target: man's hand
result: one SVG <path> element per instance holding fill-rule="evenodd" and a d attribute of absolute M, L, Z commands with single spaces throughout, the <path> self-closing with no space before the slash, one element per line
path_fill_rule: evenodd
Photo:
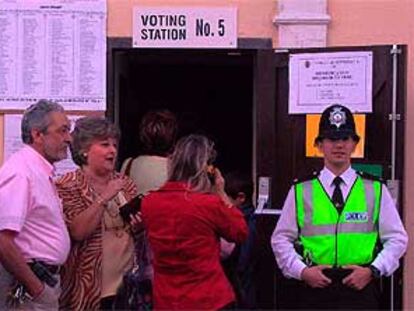
<path fill-rule="evenodd" d="M 371 270 L 367 267 L 363 267 L 355 265 L 348 265 L 350 266 L 345 266 L 342 268 L 353 270 L 349 275 L 342 280 L 342 283 L 347 286 L 354 289 L 358 290 L 362 290 L 372 279 L 372 274 Z"/>
<path fill-rule="evenodd" d="M 9 230 L 0 230 L 0 261 L 4 268 L 16 278 L 20 282 L 25 286 L 31 296 L 35 297 L 39 296 L 44 289 L 44 285 L 39 279 L 32 271 L 25 261 L 22 255 L 20 249 L 16 245 L 14 241 L 17 235 L 17 232 Z"/>
<path fill-rule="evenodd" d="M 302 271 L 301 275 L 301 279 L 306 283 L 313 288 L 324 288 L 331 284 L 332 281 L 328 277 L 323 274 L 322 270 L 324 269 L 331 268 L 331 266 L 325 265 L 317 265 L 319 266 L 307 267 Z"/>
<path fill-rule="evenodd" d="M 34 299 L 38 298 L 43 292 L 45 288 L 45 285 L 42 283 L 39 284 L 41 285 L 37 285 L 34 287 L 28 288 L 28 292 L 31 296 Z"/>

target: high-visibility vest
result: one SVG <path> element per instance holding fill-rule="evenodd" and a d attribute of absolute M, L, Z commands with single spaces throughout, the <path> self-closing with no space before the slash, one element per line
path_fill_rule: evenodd
<path fill-rule="evenodd" d="M 378 237 L 378 222 L 381 198 L 381 182 L 362 178 L 358 175 L 348 195 L 343 209 L 340 215 L 317 177 L 295 185 L 297 219 L 299 231 L 299 237 L 303 247 L 303 255 L 314 264 L 324 264 L 336 266 L 340 266 L 353 264 L 358 265 L 368 264 L 372 262 Z"/>

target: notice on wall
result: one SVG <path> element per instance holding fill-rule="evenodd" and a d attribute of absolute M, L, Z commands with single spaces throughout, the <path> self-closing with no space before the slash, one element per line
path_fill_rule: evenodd
<path fill-rule="evenodd" d="M 315 145 L 314 146 L 315 139 L 318 135 L 319 122 L 321 117 L 321 114 L 307 114 L 306 117 L 306 157 L 323 157 L 323 155 Z M 366 129 L 365 115 L 361 114 L 354 114 L 356 132 L 360 138 L 355 150 L 351 156 L 353 158 L 364 158 L 365 140 L 365 127 Z"/>
<path fill-rule="evenodd" d="M 289 114 L 320 113 L 327 107 L 333 104 L 341 104 L 347 106 L 352 112 L 365 113 L 372 112 L 372 96 L 373 52 L 348 52 L 294 54 L 290 55 L 289 68 Z"/>
<path fill-rule="evenodd" d="M 60 103 L 68 110 L 106 110 L 106 0 L 65 0 L 47 1 L 33 0 L 29 1 L 19 0 L 0 0 L 0 109 L 23 109 L 43 98 Z"/>
<path fill-rule="evenodd" d="M 8 114 L 4 116 L 4 148 L 3 146 L 4 154 L 4 162 L 14 153 L 20 149 L 24 146 L 21 136 L 21 127 L 22 115 L 12 114 Z M 55 169 L 55 177 L 61 176 L 67 172 L 72 171 L 79 167 L 72 161 L 71 156 L 68 149 L 68 158 L 58 162 L 54 163 Z M 71 122 L 72 127 L 77 119 L 83 116 L 68 115 L 68 117 Z"/>
<path fill-rule="evenodd" d="M 133 47 L 146 48 L 237 48 L 237 9 L 226 7 L 207 8 L 185 7 L 172 8 L 166 7 L 145 7 L 140 6 L 134 7 L 133 16 Z"/>

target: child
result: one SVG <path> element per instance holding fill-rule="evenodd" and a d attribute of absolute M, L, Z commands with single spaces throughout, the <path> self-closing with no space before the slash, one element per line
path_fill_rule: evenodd
<path fill-rule="evenodd" d="M 256 236 L 255 216 L 254 213 L 255 208 L 252 203 L 253 184 L 249 176 L 238 171 L 234 171 L 225 175 L 225 190 L 234 205 L 238 207 L 244 216 L 249 229 L 249 234 L 247 239 L 244 243 L 237 245 L 229 257 L 221 262 L 227 276 L 232 284 L 234 290 L 236 294 L 236 307 L 244 309 L 252 309 L 256 307 L 255 294 L 254 274 L 255 264 L 254 251 Z"/>

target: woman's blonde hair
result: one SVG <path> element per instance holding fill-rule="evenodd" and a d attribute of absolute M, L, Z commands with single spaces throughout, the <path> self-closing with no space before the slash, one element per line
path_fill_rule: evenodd
<path fill-rule="evenodd" d="M 207 173 L 207 166 L 215 160 L 216 154 L 214 147 L 214 143 L 205 136 L 193 134 L 182 138 L 177 143 L 173 152 L 170 156 L 169 171 L 169 181 L 176 181 L 187 182 L 192 191 L 203 192 L 211 192 L 212 184 Z"/>

